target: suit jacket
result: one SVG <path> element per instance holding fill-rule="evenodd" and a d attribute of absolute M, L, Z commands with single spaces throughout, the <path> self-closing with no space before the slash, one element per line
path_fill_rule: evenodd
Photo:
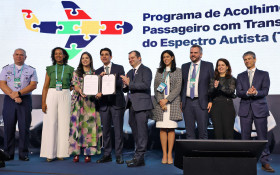
<path fill-rule="evenodd" d="M 133 73 L 133 69 L 130 70 L 127 74 L 127 75 L 130 79 L 130 81 L 129 86 L 128 86 L 124 88 L 124 92 L 128 92 L 128 95 L 134 111 L 138 111 L 149 110 L 153 109 L 153 106 L 151 96 L 151 88 L 150 90 L 152 78 L 152 73 L 150 69 L 142 64 L 141 64 L 138 69 L 135 75 L 133 81 L 132 79 Z M 127 101 L 126 108 L 128 108 L 128 99 Z"/>
<path fill-rule="evenodd" d="M 125 106 L 125 101 L 123 91 L 123 83 L 121 78 L 120 75 L 124 75 L 125 74 L 123 66 L 116 64 L 112 63 L 111 71 L 110 74 L 116 74 L 116 94 L 103 96 L 98 101 L 98 110 L 105 111 L 109 105 L 115 108 L 116 109 L 124 108 Z M 103 66 L 98 69 L 97 69 L 95 73 L 98 75 L 102 72 L 104 72 L 104 66 Z"/>
<path fill-rule="evenodd" d="M 202 109 L 207 109 L 208 103 L 208 88 L 210 83 L 210 79 L 214 76 L 214 71 L 213 64 L 209 62 L 203 61 L 201 59 L 200 72 L 198 83 L 198 90 L 199 102 Z M 189 73 L 191 62 L 190 62 L 182 65 L 181 70 L 182 68 L 182 88 L 181 93 L 182 103 L 182 107 L 184 110 L 185 106 L 186 92 L 187 88 Z"/>
<path fill-rule="evenodd" d="M 181 69 L 177 68 L 174 72 L 170 72 L 169 78 L 170 82 L 170 90 L 169 94 L 167 98 L 168 102 L 167 104 L 170 104 L 170 120 L 177 121 L 183 120 L 182 119 L 182 113 L 180 108 L 181 96 L 180 96 L 182 81 L 182 74 Z M 163 77 L 163 73 L 159 73 L 157 70 L 156 75 L 154 81 L 154 96 L 155 100 L 154 101 L 154 105 L 155 109 L 153 111 L 153 119 L 157 121 L 163 121 L 163 111 L 159 105 L 159 101 L 164 98 L 164 92 L 160 93 L 162 92 L 157 91 L 157 87 L 161 84 L 160 83 L 165 81 L 165 77 L 167 76 L 167 72 L 164 73 L 164 80 Z"/>
<path fill-rule="evenodd" d="M 256 70 L 253 77 L 252 86 L 254 86 L 258 92 L 256 96 L 247 96 L 247 92 L 250 87 L 248 73 L 249 72 L 245 71 L 239 74 L 237 78 L 237 84 L 236 86 L 237 96 L 241 98 L 239 110 L 238 115 L 241 116 L 247 116 L 249 111 L 250 105 L 251 107 L 253 112 L 256 117 L 265 117 L 269 116 L 269 111 L 266 99 L 267 94 L 268 95 L 270 84 L 270 80 L 268 72 L 256 69 Z"/>

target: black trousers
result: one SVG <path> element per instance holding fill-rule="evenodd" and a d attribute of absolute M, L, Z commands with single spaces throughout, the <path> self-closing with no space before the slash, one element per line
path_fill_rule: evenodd
<path fill-rule="evenodd" d="M 217 99 L 214 99 L 212 108 L 210 114 L 211 112 L 211 118 L 213 123 L 215 136 L 216 139 L 233 139 L 234 127 L 235 116 L 236 114 L 234 107 L 233 102 L 231 98 L 221 98 Z"/>
<path fill-rule="evenodd" d="M 32 102 L 31 95 L 26 95 L 21 97 L 22 99 L 22 103 L 18 104 L 12 99 L 8 96 L 6 94 L 4 98 L 3 110 L 2 115 L 3 113 L 4 127 L 4 151 L 13 157 L 15 152 L 15 138 L 16 124 L 18 121 L 19 135 L 19 156 L 22 157 L 27 156 L 29 151 L 28 149 L 29 143 L 29 131 L 31 122 L 31 118 Z"/>

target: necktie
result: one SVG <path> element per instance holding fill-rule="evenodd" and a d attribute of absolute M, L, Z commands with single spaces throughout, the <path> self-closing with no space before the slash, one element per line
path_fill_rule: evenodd
<path fill-rule="evenodd" d="M 133 69 L 132 80 L 134 80 L 136 69 Z"/>
<path fill-rule="evenodd" d="M 194 97 L 195 92 L 194 94 L 195 88 L 195 86 L 193 86 L 195 85 L 191 86 L 190 91 L 190 96 L 192 100 Z M 192 74 L 191 79 L 195 79 L 196 77 L 196 65 L 198 64 L 193 64 L 194 67 L 193 70 Z M 194 81 L 193 83 L 195 83 Z"/>
<path fill-rule="evenodd" d="M 109 74 L 109 66 L 106 66 L 105 69 L 106 72 L 105 72 L 108 76 Z"/>
<path fill-rule="evenodd" d="M 249 78 L 250 88 L 252 86 L 253 76 L 253 71 L 251 70 L 249 70 Z"/>

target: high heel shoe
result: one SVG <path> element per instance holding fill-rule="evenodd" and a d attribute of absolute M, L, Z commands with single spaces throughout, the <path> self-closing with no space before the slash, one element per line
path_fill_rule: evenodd
<path fill-rule="evenodd" d="M 90 156 L 86 156 L 85 159 L 85 163 L 91 162 L 91 157 Z"/>
<path fill-rule="evenodd" d="M 76 155 L 75 157 L 74 155 L 73 162 L 79 162 L 79 155 Z"/>
<path fill-rule="evenodd" d="M 168 163 L 167 158 L 165 161 L 163 158 L 161 163 L 163 164 L 167 164 Z"/>

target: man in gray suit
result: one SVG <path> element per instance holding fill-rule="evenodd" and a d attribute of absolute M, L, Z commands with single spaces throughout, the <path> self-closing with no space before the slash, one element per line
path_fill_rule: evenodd
<path fill-rule="evenodd" d="M 128 97 L 126 106 L 129 110 L 129 124 L 132 130 L 133 135 L 136 145 L 134 157 L 132 160 L 126 161 L 128 167 L 132 167 L 143 166 L 145 165 L 144 159 L 144 155 L 146 151 L 147 147 L 148 137 L 148 128 L 147 123 L 151 108 L 153 110 L 153 106 L 151 98 L 151 92 L 150 88 L 152 79 L 152 73 L 150 69 L 141 63 L 141 54 L 137 51 L 131 51 L 129 54 L 129 63 L 133 68 L 128 72 L 126 76 L 121 76 L 125 87 L 123 91 L 127 92 L 127 97 Z"/>

